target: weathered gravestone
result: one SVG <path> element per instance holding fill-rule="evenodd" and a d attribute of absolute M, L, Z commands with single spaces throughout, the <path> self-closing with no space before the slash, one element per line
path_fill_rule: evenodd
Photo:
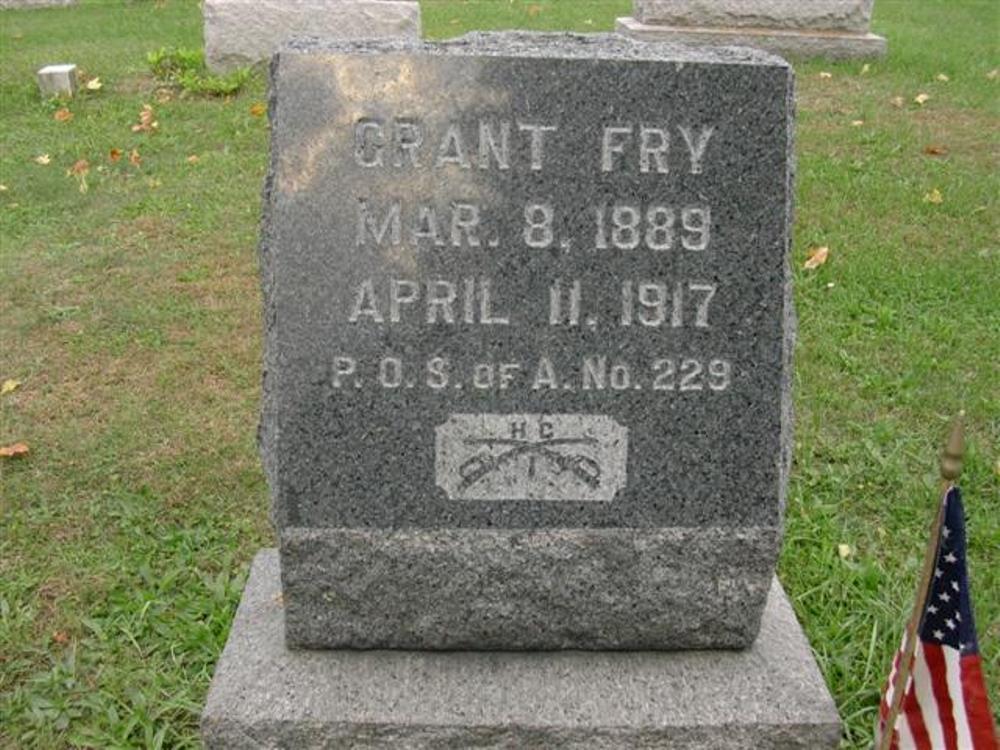
<path fill-rule="evenodd" d="M 633 16 L 617 19 L 617 31 L 642 39 L 706 45 L 747 45 L 782 54 L 811 57 L 846 58 L 885 56 L 887 49 L 887 40 L 869 31 L 874 0 L 634 0 Z"/>
<path fill-rule="evenodd" d="M 791 427 L 789 382 L 793 325 L 787 260 L 791 198 L 792 74 L 785 61 L 751 50 L 674 48 L 603 36 L 476 34 L 451 43 L 385 42 L 296 43 L 279 52 L 272 66 L 272 151 L 262 244 L 266 330 L 262 449 L 280 540 L 280 603 L 274 554 L 258 557 L 205 711 L 205 737 L 210 747 L 234 747 L 245 736 L 265 746 L 334 747 L 339 742 L 527 746 L 631 747 L 638 741 L 679 743 L 677 747 L 825 747 L 837 744 L 837 715 L 773 571 L 780 541 Z M 747 648 L 749 652 L 623 653 L 625 649 Z M 540 649 L 606 650 L 563 654 Z"/>
<path fill-rule="evenodd" d="M 298 36 L 309 35 L 337 38 L 366 38 L 395 36 L 419 38 L 421 29 L 420 5 L 416 0 L 205 0 L 202 4 L 206 63 L 211 70 L 221 72 L 267 60 L 285 42 Z"/>

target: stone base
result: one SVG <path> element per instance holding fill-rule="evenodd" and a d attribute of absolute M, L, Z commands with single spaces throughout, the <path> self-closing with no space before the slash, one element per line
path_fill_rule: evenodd
<path fill-rule="evenodd" d="M 773 584 L 758 640 L 749 650 L 734 652 L 536 652 L 290 651 L 284 645 L 284 622 L 277 552 L 265 549 L 256 559 L 226 647 L 218 664 L 202 719 L 202 735 L 208 750 L 375 748 L 600 748 L 658 748 L 731 750 L 836 749 L 841 728 L 836 710 L 789 603 L 776 579 Z"/>
<path fill-rule="evenodd" d="M 883 57 L 887 52 L 887 42 L 885 38 L 871 33 L 753 28 L 686 27 L 663 25 L 645 24 L 632 17 L 617 18 L 616 30 L 622 34 L 646 41 L 660 41 L 699 45 L 726 45 L 755 47 L 777 54 L 794 57 L 818 57 L 841 59 Z"/>

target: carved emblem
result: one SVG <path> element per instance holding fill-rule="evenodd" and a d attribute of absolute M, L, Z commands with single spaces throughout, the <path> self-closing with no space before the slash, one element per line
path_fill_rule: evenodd
<path fill-rule="evenodd" d="M 452 499 L 495 500 L 610 501 L 626 483 L 627 429 L 608 416 L 583 414 L 456 414 L 436 429 L 436 482 Z"/>

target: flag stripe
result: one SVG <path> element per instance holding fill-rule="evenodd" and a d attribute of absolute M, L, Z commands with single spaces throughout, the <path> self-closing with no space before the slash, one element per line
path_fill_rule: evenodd
<path fill-rule="evenodd" d="M 954 723 L 956 735 L 956 747 L 973 749 L 972 739 L 965 706 L 961 681 L 961 656 L 959 651 L 949 647 L 940 647 L 944 659 L 946 671 L 945 676 L 948 693 L 952 701 L 952 719 Z"/>
<path fill-rule="evenodd" d="M 924 659 L 927 665 L 931 682 L 931 686 L 937 706 L 937 714 L 942 730 L 944 742 L 942 747 L 948 750 L 958 750 L 957 736 L 952 712 L 953 708 L 946 678 L 946 669 L 942 647 L 932 643 L 923 644 Z"/>
<path fill-rule="evenodd" d="M 963 656 L 961 661 L 962 673 L 963 700 L 970 717 L 970 726 L 974 750 L 996 750 L 997 742 L 985 687 L 981 664 L 981 657 L 977 654 Z"/>
<path fill-rule="evenodd" d="M 913 692 L 912 685 L 904 700 L 904 712 L 905 722 L 917 750 L 934 750 L 923 719 L 921 709 L 914 690 Z"/>
<path fill-rule="evenodd" d="M 925 644 L 917 643 L 917 656 L 914 666 L 914 686 L 915 698 L 919 705 L 920 712 L 931 746 L 937 750 L 945 750 L 946 747 L 942 725 L 938 717 L 938 712 L 927 664 L 924 657 Z"/>

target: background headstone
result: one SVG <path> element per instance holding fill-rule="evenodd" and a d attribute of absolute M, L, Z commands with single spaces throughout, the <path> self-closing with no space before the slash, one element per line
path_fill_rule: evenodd
<path fill-rule="evenodd" d="M 295 37 L 310 36 L 328 38 L 408 37 L 419 38 L 421 31 L 419 3 L 414 0 L 204 0 L 203 9 L 206 62 L 211 70 L 219 72 L 267 60 L 281 44 Z"/>
<path fill-rule="evenodd" d="M 713 45 L 748 45 L 781 54 L 815 57 L 844 58 L 882 56 L 887 52 L 886 39 L 869 32 L 873 0 L 634 0 L 634 17 L 618 18 L 618 31 L 641 39 Z"/>
<path fill-rule="evenodd" d="M 43 97 L 60 96 L 74 96 L 78 87 L 77 72 L 77 66 L 73 64 L 56 64 L 43 67 L 36 74 L 40 91 Z"/>
<path fill-rule="evenodd" d="M 5 9 L 39 8 L 46 7 L 54 7 L 75 5 L 79 0 L 0 0 L 0 10 Z"/>
<path fill-rule="evenodd" d="M 791 193 L 792 73 L 785 61 L 753 50 L 669 48 L 604 37 L 484 35 L 441 46 L 394 42 L 293 46 L 278 55 L 272 80 L 272 163 L 266 194 L 263 254 L 266 342 L 262 443 L 280 536 L 287 639 L 296 646 L 384 648 L 679 648 L 748 646 L 756 634 L 779 551 L 791 429 L 789 388 L 793 325 L 787 260 Z"/>

